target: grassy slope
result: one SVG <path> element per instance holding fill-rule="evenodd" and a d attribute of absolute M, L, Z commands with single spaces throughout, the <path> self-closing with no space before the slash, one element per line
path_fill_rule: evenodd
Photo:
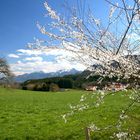
<path fill-rule="evenodd" d="M 86 111 L 78 113 L 68 119 L 68 123 L 65 124 L 60 116 L 69 110 L 68 104 L 74 104 L 78 102 L 81 94 L 85 93 L 85 91 L 78 91 L 74 90 L 65 92 L 53 93 L 36 92 L 7 89 L 0 88 L 0 139 L 27 139 L 62 140 L 81 140 L 85 138 L 84 133 L 84 127 L 91 122 L 94 122 L 98 126 L 106 126 L 109 124 L 114 124 L 117 119 L 120 112 L 123 108 L 129 104 L 129 100 L 125 93 L 118 93 L 114 95 L 108 96 L 105 102 L 102 106 L 98 108 L 90 109 Z M 126 125 L 130 131 L 135 131 L 140 134 L 140 126 L 139 128 L 140 120 L 140 114 L 139 105 L 135 105 L 129 113 L 131 116 L 127 121 Z M 99 133 L 93 133 L 93 139 L 107 139 L 108 135 L 109 135 L 115 131 L 115 129 L 111 129 L 103 133 L 97 134 Z"/>

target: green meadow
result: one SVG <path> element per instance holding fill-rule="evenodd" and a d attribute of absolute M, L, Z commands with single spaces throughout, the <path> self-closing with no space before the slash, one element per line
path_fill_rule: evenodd
<path fill-rule="evenodd" d="M 104 104 L 97 108 L 89 108 L 88 110 L 75 113 L 73 116 L 69 116 L 66 124 L 62 118 L 62 115 L 70 111 L 69 104 L 75 105 L 79 102 L 81 94 L 91 94 L 91 92 L 84 91 L 80 90 L 71 90 L 63 92 L 38 92 L 0 88 L 0 140 L 85 140 L 85 127 L 92 122 L 99 127 L 105 127 L 109 125 L 115 125 L 119 117 L 120 111 L 130 104 L 130 100 L 128 97 L 129 93 L 125 92 L 118 92 L 106 97 Z M 140 134 L 140 108 L 139 104 L 134 104 L 127 114 L 129 116 L 126 120 L 123 125 L 123 130 L 126 130 L 130 132 L 134 131 L 138 134 Z M 117 128 L 110 128 L 107 130 L 102 130 L 98 132 L 92 132 L 91 136 L 93 140 L 104 139 L 108 140 L 110 135 L 111 135 L 115 132 L 117 132 Z M 95 102 L 95 98 L 91 99 L 87 99 L 89 103 Z"/>

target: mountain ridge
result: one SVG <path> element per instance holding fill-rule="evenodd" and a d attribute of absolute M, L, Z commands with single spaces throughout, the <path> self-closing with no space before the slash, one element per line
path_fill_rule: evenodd
<path fill-rule="evenodd" d="M 81 73 L 83 71 L 79 71 L 73 68 L 74 69 L 66 70 L 58 70 L 60 71 L 46 73 L 42 71 L 30 73 L 26 73 L 22 75 L 19 75 L 14 77 L 14 81 L 21 83 L 27 81 L 27 80 L 36 79 L 40 79 L 54 77 L 61 77 L 66 75 L 75 74 Z"/>

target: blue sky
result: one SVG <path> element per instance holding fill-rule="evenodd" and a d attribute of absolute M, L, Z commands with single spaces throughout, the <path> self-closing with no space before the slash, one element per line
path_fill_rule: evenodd
<path fill-rule="evenodd" d="M 12 71 L 16 74 L 29 73 L 35 71 L 39 71 L 44 70 L 42 71 L 49 72 L 55 70 L 64 69 L 65 65 L 68 62 L 63 62 L 62 67 L 60 64 L 55 57 L 56 57 L 55 53 L 51 52 L 48 54 L 43 54 L 39 56 L 31 55 L 27 49 L 27 43 L 32 42 L 34 37 L 47 39 L 47 37 L 46 37 L 40 33 L 36 25 L 36 24 L 38 20 L 41 24 L 45 24 L 50 22 L 49 19 L 45 18 L 46 11 L 43 4 L 46 0 L 0 0 L 0 57 L 5 57 L 9 63 L 12 69 Z M 85 5 L 89 5 L 93 12 L 96 16 L 105 20 L 107 15 L 108 11 L 107 3 L 103 0 L 87 0 Z M 47 0 L 48 4 L 54 9 L 60 13 L 63 14 L 68 14 L 67 10 L 63 6 L 66 0 Z M 81 69 L 85 69 L 81 65 L 68 63 L 68 67 L 69 69 L 73 67 Z M 69 6 L 75 5 L 76 7 L 77 3 L 77 0 L 67 0 Z M 39 62 L 37 63 L 42 65 L 41 66 L 35 67 L 37 64 L 33 64 L 33 60 Z M 45 66 L 44 65 L 47 65 L 51 67 L 51 68 L 45 70 Z M 22 55 L 16 57 L 16 54 L 20 54 L 18 53 L 22 53 Z M 32 58 L 32 63 L 31 60 L 31 59 L 28 58 Z M 27 50 L 26 52 L 24 51 Z M 25 64 L 24 66 L 22 65 Z M 58 69 L 56 68 L 59 67 Z M 42 67 L 43 64 L 43 68 Z"/>

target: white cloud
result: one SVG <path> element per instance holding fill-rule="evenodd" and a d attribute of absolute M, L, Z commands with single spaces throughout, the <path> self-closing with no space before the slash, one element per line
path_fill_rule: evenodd
<path fill-rule="evenodd" d="M 55 50 L 50 49 L 46 48 L 48 49 L 41 49 L 43 50 L 39 49 L 41 50 L 37 49 L 33 50 L 29 49 L 21 49 L 17 50 L 19 56 L 20 55 L 24 55 L 29 56 L 36 55 L 34 56 L 45 55 L 50 55 L 59 56 L 57 55 L 61 56 L 59 55 L 68 56 L 72 55 L 73 54 L 67 51 L 65 51 L 61 49 L 53 49 Z"/>
<path fill-rule="evenodd" d="M 29 55 L 27 56 L 36 55 L 41 55 L 43 53 L 39 50 L 34 50 L 24 49 L 21 49 L 17 50 L 18 54 L 21 55 Z"/>
<path fill-rule="evenodd" d="M 21 63 L 20 59 L 19 62 L 18 60 L 16 64 L 20 64 Z"/>
<path fill-rule="evenodd" d="M 15 54 L 9 54 L 8 57 L 15 58 L 19 58 L 19 56 Z"/>
<path fill-rule="evenodd" d="M 54 49 L 56 50 L 48 49 L 41 50 L 37 49 L 36 50 L 24 49 L 19 49 L 18 51 L 17 49 L 17 54 L 22 57 L 19 58 L 23 58 L 17 61 L 17 63 L 11 64 L 11 70 L 16 74 L 14 75 L 18 75 L 26 73 L 30 73 L 38 71 L 43 71 L 47 73 L 50 72 L 55 72 L 59 70 L 69 70 L 73 68 L 77 69 L 78 70 L 84 70 L 86 67 L 83 65 L 75 61 L 66 61 L 70 58 L 74 56 L 71 52 L 69 52 L 62 50 Z M 54 57 L 54 58 L 51 62 L 50 60 L 46 61 L 45 57 L 47 58 L 49 56 Z M 44 61 L 43 59 L 44 57 Z"/>
<path fill-rule="evenodd" d="M 41 57 L 28 57 L 23 60 L 28 61 L 40 61 L 38 62 L 43 61 L 43 58 Z"/>
<path fill-rule="evenodd" d="M 28 61 L 30 62 L 27 61 L 25 64 L 25 62 L 15 63 L 17 64 L 12 64 L 10 65 L 12 70 L 15 74 L 16 75 L 24 74 L 25 73 L 29 73 L 37 71 L 43 71 L 47 73 L 50 72 L 55 72 L 59 70 L 69 70 L 73 68 L 77 69 L 78 70 L 84 70 L 85 68 L 82 64 L 74 63 L 72 65 L 72 63 L 65 60 L 57 63 L 55 62 L 39 61 L 32 62 Z"/>

